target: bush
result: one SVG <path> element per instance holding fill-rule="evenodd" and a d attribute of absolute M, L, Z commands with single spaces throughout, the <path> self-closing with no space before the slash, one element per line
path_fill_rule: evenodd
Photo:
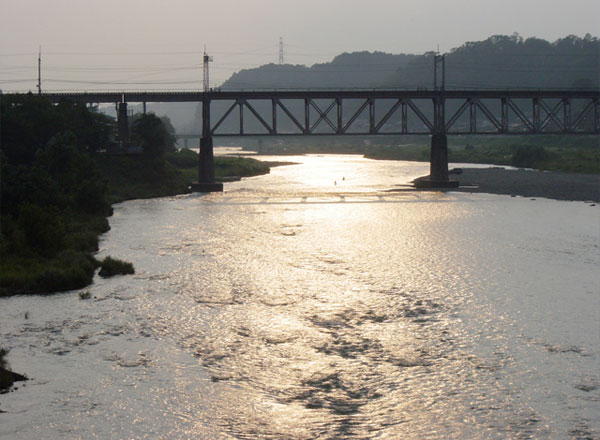
<path fill-rule="evenodd" d="M 199 157 L 198 153 L 186 148 L 184 148 L 176 152 L 166 153 L 165 159 L 173 165 L 178 168 L 190 169 L 193 168 L 198 168 L 199 164 Z"/>
<path fill-rule="evenodd" d="M 113 257 L 108 256 L 100 263 L 101 269 L 99 273 L 100 277 L 110 277 L 115 275 L 119 275 L 134 274 L 134 268 L 131 263 L 116 259 L 111 258 Z"/>
<path fill-rule="evenodd" d="M 512 156 L 511 161 L 513 166 L 528 168 L 539 168 L 538 163 L 548 159 L 548 154 L 543 146 L 538 146 L 520 145 L 512 147 Z"/>
<path fill-rule="evenodd" d="M 13 384 L 12 375 L 7 369 L 8 367 L 5 357 L 9 351 L 4 348 L 0 346 L 0 391 L 8 388 Z"/>
<path fill-rule="evenodd" d="M 0 368 L 7 368 L 7 363 L 5 359 L 5 357 L 8 353 L 8 349 L 7 351 L 4 347 L 0 347 Z"/>
<path fill-rule="evenodd" d="M 28 380 L 25 376 L 13 372 L 9 369 L 8 364 L 5 359 L 8 352 L 4 347 L 0 347 L 0 391 L 5 390 L 12 386 L 14 382 Z"/>

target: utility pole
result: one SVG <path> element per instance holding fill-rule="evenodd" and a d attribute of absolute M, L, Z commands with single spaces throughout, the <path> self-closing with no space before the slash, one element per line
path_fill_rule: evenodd
<path fill-rule="evenodd" d="M 209 75 L 209 62 L 213 62 L 213 57 L 209 56 L 206 51 L 206 46 L 204 50 L 203 61 L 203 84 L 204 92 L 208 92 L 210 88 Z"/>
<path fill-rule="evenodd" d="M 438 52 L 434 54 L 434 90 L 445 90 L 445 55 L 440 55 Z M 438 71 L 438 64 L 441 64 L 441 85 L 442 86 L 438 87 L 438 81 L 437 77 Z"/>
<path fill-rule="evenodd" d="M 41 84 L 41 45 L 39 49 L 38 62 L 38 86 L 37 84 L 38 91 L 38 95 L 41 95 L 42 91 Z"/>
<path fill-rule="evenodd" d="M 279 65 L 283 65 L 284 63 L 284 54 L 283 43 L 283 39 L 284 38 L 280 37 L 279 42 Z"/>
<path fill-rule="evenodd" d="M 440 55 L 438 48 L 438 52 L 434 53 L 434 76 L 433 81 L 434 91 L 437 92 L 433 100 L 434 120 L 433 132 L 431 137 L 430 168 L 430 172 L 429 176 L 419 180 L 416 187 L 439 188 L 449 188 L 458 187 L 458 182 L 449 180 L 448 163 L 448 154 L 445 115 L 445 55 Z M 438 86 L 438 64 L 441 64 L 441 85 Z"/>

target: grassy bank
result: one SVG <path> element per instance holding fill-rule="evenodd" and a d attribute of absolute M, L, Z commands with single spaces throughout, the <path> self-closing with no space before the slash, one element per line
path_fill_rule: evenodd
<path fill-rule="evenodd" d="M 550 136 L 528 137 L 453 137 L 449 136 L 449 161 L 456 163 L 470 163 L 503 165 L 554 171 L 580 173 L 600 173 L 600 140 L 593 136 Z M 373 146 L 366 149 L 365 157 L 374 159 L 420 161 L 429 161 L 430 148 L 425 139 L 422 144 L 391 146 Z"/>
<path fill-rule="evenodd" d="M 270 173 L 270 167 L 269 163 L 249 158 L 233 156 L 217 156 L 215 159 L 215 179 L 218 181 L 228 181 L 237 180 L 243 177 L 248 177 L 266 174 Z M 183 149 L 176 152 L 168 153 L 165 157 L 166 161 L 178 170 L 186 184 L 197 181 L 198 177 L 198 164 L 199 159 L 197 153 L 188 149 Z"/>
<path fill-rule="evenodd" d="M 97 162 L 108 183 L 108 192 L 110 203 L 116 203 L 126 200 L 160 197 L 189 193 L 189 184 L 198 180 L 198 168 L 199 160 L 197 152 L 187 149 L 183 149 L 176 152 L 170 152 L 159 158 L 141 156 L 101 156 L 97 158 Z M 217 181 L 228 181 L 242 178 L 270 173 L 270 167 L 268 163 L 249 158 L 225 157 L 215 157 L 215 177 Z"/>
<path fill-rule="evenodd" d="M 116 269 L 112 259 L 103 262 L 95 260 L 93 253 L 98 251 L 98 236 L 110 229 L 106 216 L 110 214 L 110 205 L 124 200 L 168 196 L 187 193 L 191 182 L 197 180 L 198 154 L 188 149 L 159 156 L 136 155 L 132 156 L 114 156 L 102 154 L 93 155 L 93 161 L 85 164 L 93 173 L 93 183 L 106 201 L 103 207 L 94 213 L 84 214 L 64 201 L 61 211 L 52 206 L 39 206 L 32 202 L 54 197 L 51 180 L 61 180 L 62 176 L 49 176 L 44 191 L 33 194 L 25 193 L 19 196 L 20 201 L 31 199 L 31 203 L 18 203 L 14 216 L 2 215 L 2 225 L 0 275 L 0 296 L 28 293 L 48 293 L 79 289 L 91 284 L 96 270 L 100 267 L 102 275 L 110 276 L 115 273 L 133 273 L 133 267 Z M 232 176 L 243 177 L 269 173 L 269 164 L 252 159 L 235 157 L 217 157 L 216 162 L 216 179 L 221 180 Z M 18 179 L 15 175 L 15 187 L 2 189 L 13 195 L 18 192 Z M 62 195 L 78 185 L 71 181 L 66 189 L 59 191 Z M 28 181 L 32 176 L 21 176 L 21 180 Z"/>

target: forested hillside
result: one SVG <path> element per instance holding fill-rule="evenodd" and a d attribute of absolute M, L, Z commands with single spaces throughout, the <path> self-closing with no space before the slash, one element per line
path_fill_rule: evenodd
<path fill-rule="evenodd" d="M 446 54 L 446 88 L 462 89 L 485 88 L 600 88 L 600 40 L 588 34 L 584 37 L 570 36 L 551 42 L 536 38 L 524 39 L 517 34 L 509 36 L 497 35 L 480 42 L 468 42 Z M 281 65 L 271 64 L 238 72 L 222 85 L 222 90 L 244 90 L 289 88 L 293 89 L 314 88 L 431 88 L 433 84 L 433 52 L 417 55 L 357 52 L 340 54 L 329 63 L 316 64 L 311 67 L 300 65 Z"/>
<path fill-rule="evenodd" d="M 541 39 L 534 38 L 524 39 L 514 33 L 512 36 L 493 36 L 484 41 L 466 43 L 446 54 L 446 89 L 488 89 L 523 88 L 543 89 L 600 88 L 600 40 L 587 34 L 584 38 L 569 36 L 551 43 Z M 433 84 L 433 53 L 429 53 L 412 60 L 406 65 L 399 68 L 395 75 L 381 85 L 395 88 L 430 88 Z"/>
<path fill-rule="evenodd" d="M 379 86 L 390 78 L 398 69 L 408 65 L 411 61 L 416 60 L 418 56 L 405 54 L 395 55 L 379 52 L 357 52 L 353 53 L 344 53 L 336 57 L 329 63 L 316 64 L 310 67 L 302 65 L 285 65 L 269 64 L 253 69 L 246 69 L 232 75 L 230 79 L 222 85 L 222 90 L 288 89 L 327 88 L 371 88 Z"/>

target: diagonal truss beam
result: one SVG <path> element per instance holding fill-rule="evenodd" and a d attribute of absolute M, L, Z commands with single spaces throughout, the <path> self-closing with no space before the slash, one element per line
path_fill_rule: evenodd
<path fill-rule="evenodd" d="M 445 126 L 445 130 L 449 132 L 450 129 L 460 117 L 466 110 L 466 109 L 470 107 L 471 103 L 471 99 L 467 98 L 455 113 L 446 124 Z"/>
<path fill-rule="evenodd" d="M 311 99 L 309 102 L 312 107 L 319 113 L 319 117 L 315 123 L 311 126 L 309 131 L 313 134 L 315 130 L 320 123 L 323 120 L 332 128 L 333 132 L 337 132 L 337 128 L 331 121 L 328 117 L 328 113 L 337 105 L 337 101 L 333 99 L 333 101 L 324 112 L 321 110 L 314 100 Z"/>
<path fill-rule="evenodd" d="M 258 120 L 268 132 L 270 134 L 275 134 L 273 129 L 262 117 L 250 103 L 246 100 L 244 100 L 243 103 L 251 112 Z"/>
<path fill-rule="evenodd" d="M 498 131 L 501 131 L 502 127 L 501 123 L 500 123 L 490 110 L 478 99 L 475 99 L 474 102 L 477 108 L 479 108 L 484 114 L 491 123 L 495 126 Z"/>
<path fill-rule="evenodd" d="M 346 134 L 348 130 L 356 120 L 369 104 L 369 99 L 366 99 L 364 102 L 343 127 L 342 126 L 341 134 Z"/>
<path fill-rule="evenodd" d="M 407 103 L 409 107 L 427 127 L 430 131 L 432 134 L 434 131 L 434 125 L 413 102 L 410 98 L 407 102 Z"/>
<path fill-rule="evenodd" d="M 402 104 L 404 100 L 400 99 L 399 98 L 396 102 L 384 116 L 380 121 L 378 124 L 376 124 L 373 130 L 374 133 L 377 134 L 379 133 L 381 129 L 388 121 Z"/>
<path fill-rule="evenodd" d="M 550 109 L 543 99 L 539 99 L 539 105 L 543 108 L 546 113 L 546 118 L 541 122 L 540 129 L 541 131 L 548 125 L 551 120 L 559 127 L 561 131 L 566 131 L 563 122 L 556 116 L 556 112 L 562 108 L 564 104 L 563 100 L 558 102 L 553 109 Z"/>
<path fill-rule="evenodd" d="M 236 100 L 223 115 L 211 130 L 211 134 L 214 133 L 227 118 L 231 113 L 238 104 L 239 106 L 239 102 L 240 101 Z"/>
<path fill-rule="evenodd" d="M 276 104 L 278 105 L 294 124 L 297 128 L 298 127 L 302 134 L 308 134 L 305 129 L 302 125 L 293 114 L 279 99 L 275 99 Z"/>
<path fill-rule="evenodd" d="M 577 127 L 584 119 L 587 115 L 587 113 L 591 113 L 592 108 L 596 107 L 595 124 L 595 128 L 598 132 L 598 99 L 595 100 L 591 100 L 581 112 L 575 119 L 570 127 L 570 131 L 576 131 Z"/>
<path fill-rule="evenodd" d="M 527 130 L 528 131 L 533 132 L 534 128 L 533 124 L 520 108 L 510 99 L 507 99 L 507 104 L 510 109 L 514 112 L 525 126 Z"/>

